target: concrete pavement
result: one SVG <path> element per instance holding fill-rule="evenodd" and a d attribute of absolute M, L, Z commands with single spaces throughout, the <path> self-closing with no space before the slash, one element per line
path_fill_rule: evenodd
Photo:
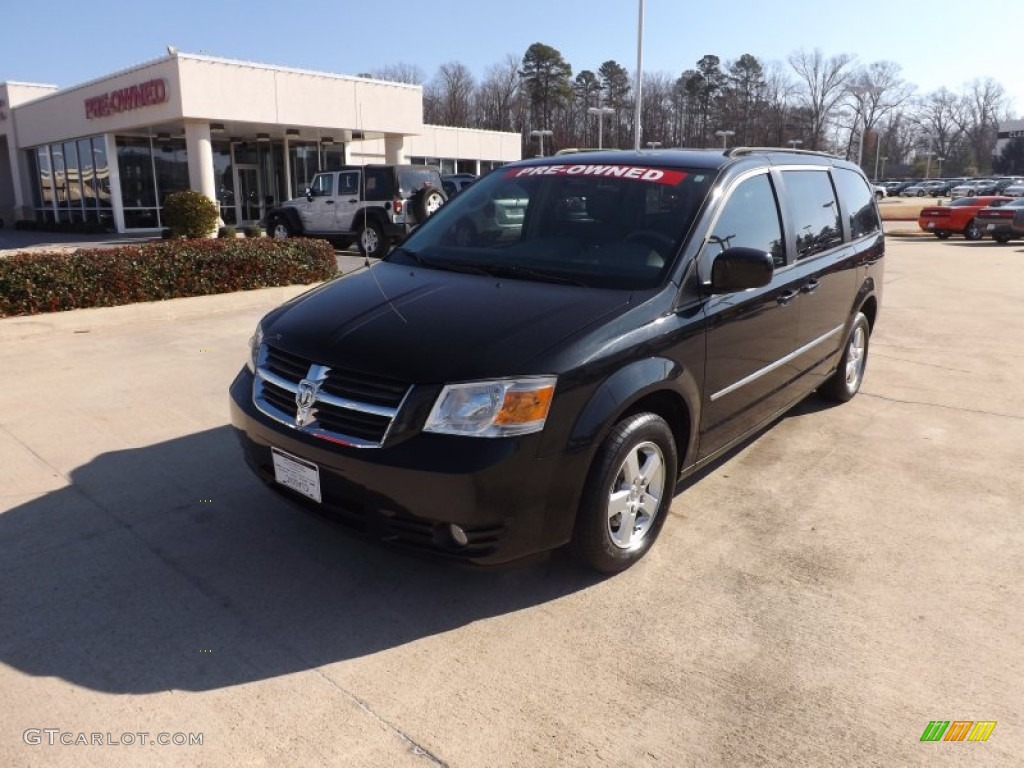
<path fill-rule="evenodd" d="M 468 571 L 371 547 L 293 509 L 265 488 L 246 470 L 227 423 L 227 386 L 247 355 L 246 340 L 263 312 L 302 289 L 292 288 L 0 320 L 0 685 L 0 765 L 686 766 L 1013 765 L 1024 752 L 1024 620 L 1018 595 L 1024 574 L 1024 353 L 1024 249 L 1021 244 L 891 239 L 885 293 L 863 392 L 849 404 L 832 408 L 813 398 L 754 440 L 687 484 L 654 550 L 635 569 L 606 580 L 581 572 L 562 556 L 499 572 Z M 929 720 L 998 720 L 986 743 L 920 743 Z M 202 734 L 202 746 L 149 745 L 160 734 Z M 61 745 L 61 733 L 105 740 L 132 744 Z M 58 729 L 55 745 L 33 730 Z"/>

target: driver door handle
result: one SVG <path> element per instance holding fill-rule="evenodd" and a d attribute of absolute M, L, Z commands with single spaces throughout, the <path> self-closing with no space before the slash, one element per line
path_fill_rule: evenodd
<path fill-rule="evenodd" d="M 810 294 L 817 290 L 820 284 L 818 280 L 814 279 L 804 285 L 800 290 L 805 293 Z"/>
<path fill-rule="evenodd" d="M 795 298 L 798 294 L 798 292 L 794 290 L 788 290 L 778 296 L 777 296 L 776 300 L 779 305 L 786 305 Z"/>

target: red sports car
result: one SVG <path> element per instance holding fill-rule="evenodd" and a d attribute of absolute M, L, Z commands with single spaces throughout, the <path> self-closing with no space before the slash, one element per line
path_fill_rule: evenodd
<path fill-rule="evenodd" d="M 1006 196 L 978 196 L 959 198 L 944 206 L 923 207 L 919 215 L 919 226 L 923 230 L 934 234 L 941 239 L 948 239 L 952 233 L 962 234 L 968 240 L 978 240 L 984 235 L 975 218 L 979 210 L 988 207 L 999 207 L 1014 199 Z"/>

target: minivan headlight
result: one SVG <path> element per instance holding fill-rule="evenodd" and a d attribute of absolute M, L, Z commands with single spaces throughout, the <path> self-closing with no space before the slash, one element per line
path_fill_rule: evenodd
<path fill-rule="evenodd" d="M 491 380 L 446 385 L 441 392 L 427 420 L 424 431 L 438 433 L 480 437 L 502 437 L 532 433 L 543 429 L 550 407 L 557 377 L 550 376 Z"/>
<path fill-rule="evenodd" d="M 261 322 L 256 328 L 249 340 L 250 353 L 247 365 L 250 371 L 255 373 L 257 365 L 257 361 L 260 347 L 262 345 L 264 336 Z"/>

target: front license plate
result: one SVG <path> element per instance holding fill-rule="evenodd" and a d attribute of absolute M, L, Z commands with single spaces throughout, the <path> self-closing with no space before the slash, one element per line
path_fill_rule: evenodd
<path fill-rule="evenodd" d="M 272 447 L 272 456 L 276 482 L 297 492 L 319 503 L 322 501 L 318 466 L 303 459 L 291 455 Z"/>
<path fill-rule="evenodd" d="M 996 225 L 993 223 L 989 223 L 987 226 L 987 230 L 990 230 L 988 231 L 994 230 Z"/>

